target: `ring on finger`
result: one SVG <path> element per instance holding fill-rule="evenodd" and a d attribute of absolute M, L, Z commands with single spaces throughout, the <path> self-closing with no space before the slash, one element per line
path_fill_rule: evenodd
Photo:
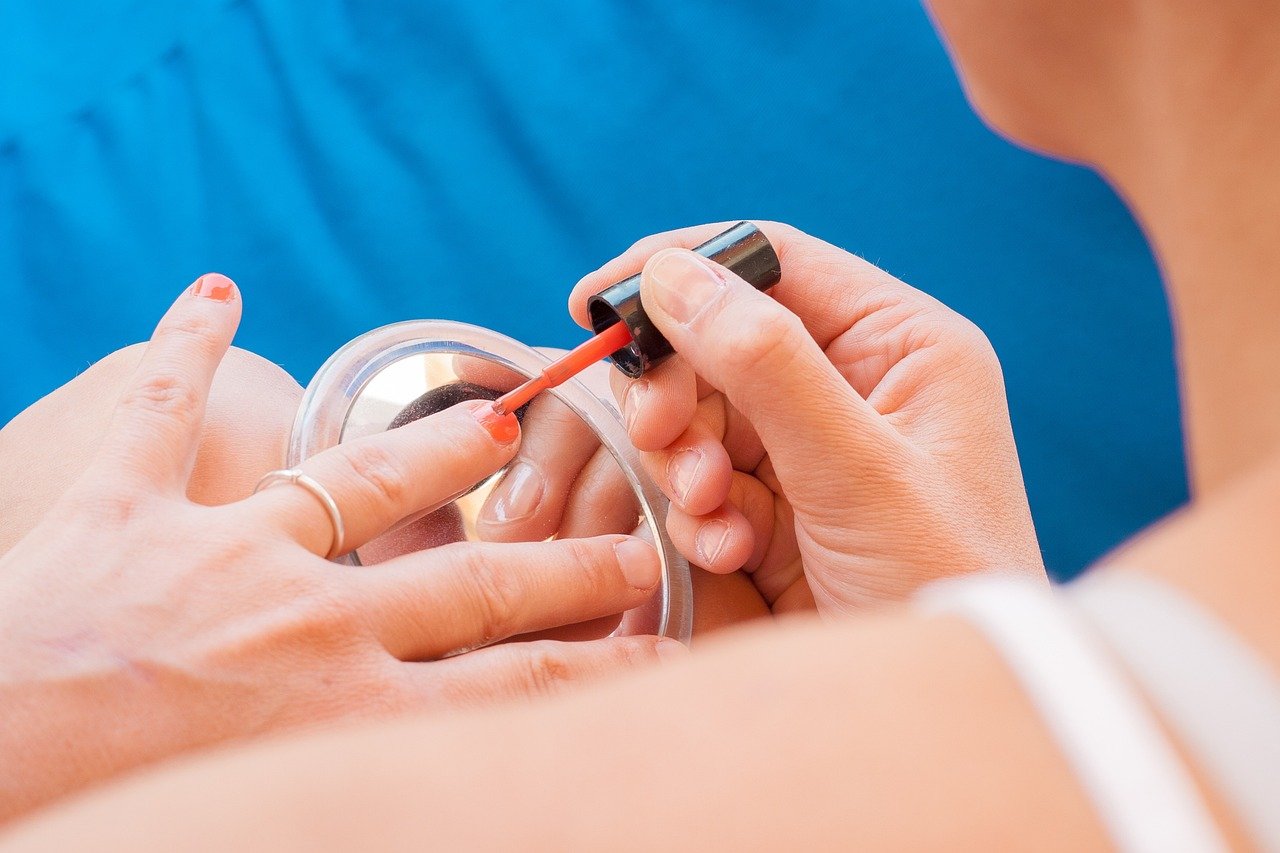
<path fill-rule="evenodd" d="M 329 491 L 318 481 L 296 468 L 271 470 L 259 480 L 254 489 L 255 494 L 266 488 L 280 484 L 290 484 L 300 486 L 316 498 L 321 504 L 329 517 L 332 527 L 332 541 L 326 559 L 332 560 L 343 552 L 345 536 L 345 529 L 340 509 Z"/>

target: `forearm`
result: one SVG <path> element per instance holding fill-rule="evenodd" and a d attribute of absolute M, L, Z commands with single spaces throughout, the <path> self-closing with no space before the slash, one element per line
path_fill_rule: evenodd
<path fill-rule="evenodd" d="M 1008 821 L 981 821 L 983 815 L 1018 814 L 1029 836 L 1087 844 L 1093 827 L 1087 809 L 1027 704 L 1000 665 L 968 628 L 953 621 L 886 618 L 855 624 L 762 630 L 712 649 L 685 665 L 626 679 L 550 703 L 441 720 L 410 721 L 256 748 L 111 792 L 44 824 L 32 837 L 53 843 L 94 834 L 108 847 L 207 845 L 250 849 L 388 847 L 655 848 L 667 845 L 744 847 L 879 846 L 940 847 L 960 843 L 998 847 L 1008 840 Z M 138 816 L 156 813 L 170 818 L 138 835 Z"/>

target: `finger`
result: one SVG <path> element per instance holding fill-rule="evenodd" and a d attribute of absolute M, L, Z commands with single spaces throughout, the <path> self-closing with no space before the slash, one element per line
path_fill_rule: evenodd
<path fill-rule="evenodd" d="M 695 419 L 682 435 L 663 450 L 642 454 L 642 462 L 650 477 L 677 507 L 692 515 L 701 515 L 719 507 L 727 498 L 733 470 L 733 465 L 724 446 L 709 424 L 701 419 Z"/>
<path fill-rule="evenodd" d="M 990 368 L 995 356 L 981 330 L 931 296 L 910 286 L 857 256 L 783 223 L 757 222 L 781 260 L 782 280 L 769 289 L 769 296 L 795 314 L 860 396 L 872 401 L 879 411 L 891 411 L 900 398 L 902 382 L 895 388 L 882 388 L 885 376 L 911 354 L 923 349 L 926 342 L 941 339 L 975 363 L 974 378 L 999 375 Z M 585 303 L 592 294 L 641 270 L 648 259 L 665 248 L 698 246 L 733 223 L 718 223 L 648 236 L 596 271 L 579 280 L 570 297 L 570 312 L 581 325 L 590 325 Z M 936 374 L 936 363 L 927 367 Z"/>
<path fill-rule="evenodd" d="M 709 431 L 724 447 L 734 468 L 743 471 L 751 471 L 762 460 L 764 449 L 749 422 L 728 405 L 723 394 L 693 372 L 691 367 L 677 355 L 650 371 L 642 379 L 632 380 L 618 372 L 613 380 L 614 393 L 624 411 L 624 416 L 636 418 L 629 428 L 633 445 L 643 451 L 660 451 L 675 443 L 694 421 L 704 421 Z M 679 372 L 663 373 L 674 365 Z M 628 396 L 640 398 L 628 402 Z M 636 385 L 642 388 L 637 394 Z"/>
<path fill-rule="evenodd" d="M 794 585 L 805 586 L 804 566 L 801 559 L 793 506 L 789 501 L 777 499 L 780 489 L 767 462 L 753 475 L 737 474 L 729 501 L 741 510 L 750 523 L 755 539 L 754 550 L 743 570 L 750 574 L 756 587 L 772 606 Z"/>
<path fill-rule="evenodd" d="M 486 359 L 464 354 L 454 354 L 451 359 L 451 368 L 459 380 L 471 383 L 503 393 L 526 381 L 528 377 L 504 365 Z"/>
<path fill-rule="evenodd" d="M 755 536 L 750 522 L 738 508 L 728 502 L 714 511 L 700 516 L 693 516 L 674 507 L 669 511 L 666 522 L 667 532 L 674 546 L 694 564 L 714 574 L 726 574 L 742 568 L 748 563 L 755 549 Z"/>
<path fill-rule="evenodd" d="M 735 224 L 737 220 L 700 225 L 646 236 L 633 244 L 624 252 L 582 278 L 574 285 L 569 298 L 569 310 L 572 318 L 585 329 L 592 329 L 587 303 L 590 296 L 603 290 L 612 284 L 640 272 L 649 257 L 661 250 L 674 247 L 693 248 Z M 756 222 L 757 226 L 764 230 L 764 224 Z M 767 229 L 766 236 L 771 236 Z"/>
<path fill-rule="evenodd" d="M 632 444 L 640 451 L 653 451 L 659 450 L 674 442 L 688 426 L 695 414 L 699 398 L 696 375 L 687 362 L 676 356 L 660 364 L 638 379 L 631 379 L 619 371 L 611 371 L 610 384 L 623 416 Z"/>
<path fill-rule="evenodd" d="M 134 373 L 123 390 L 106 431 L 97 461 L 105 475 L 184 495 L 196 455 L 209 392 L 215 372 L 228 349 L 240 320 L 241 302 L 237 288 L 229 278 L 212 272 L 201 277 L 173 303 L 157 326 Z"/>
<path fill-rule="evenodd" d="M 754 475 L 735 471 L 728 499 L 716 513 L 695 517 L 674 508 L 669 511 L 666 528 L 671 542 L 693 564 L 717 573 L 739 569 L 756 574 L 756 583 L 766 594 L 780 570 L 789 570 L 797 552 L 793 520 L 787 503 L 776 501 L 776 494 Z"/>
<path fill-rule="evenodd" d="M 769 605 L 762 597 L 749 576 L 741 572 L 719 575 L 693 568 L 691 572 L 692 595 L 694 603 L 692 628 L 693 642 L 697 643 L 703 636 L 724 628 L 770 615 Z"/>
<path fill-rule="evenodd" d="M 653 636 L 629 636 L 578 642 L 541 641 L 505 644 L 428 664 L 413 664 L 408 675 L 437 700 L 442 692 L 448 705 L 455 707 L 474 707 L 505 700 L 533 698 L 556 694 L 575 686 L 590 683 L 611 675 L 661 663 L 676 663 L 689 657 L 689 651 L 677 640 Z"/>
<path fill-rule="evenodd" d="M 391 653 L 405 660 L 435 659 L 460 650 L 486 645 L 516 635 L 623 612 L 648 600 L 661 579 L 661 564 L 653 547 L 633 537 L 609 536 L 595 539 L 513 544 L 465 543 L 450 545 L 422 554 L 406 555 L 354 576 L 355 594 L 365 597 L 375 631 Z"/>
<path fill-rule="evenodd" d="M 444 505 L 436 510 L 393 529 L 360 546 L 359 557 L 361 565 L 368 566 L 379 564 L 403 555 L 436 548 L 448 544 L 467 540 L 466 523 L 459 505 L 455 502 Z"/>
<path fill-rule="evenodd" d="M 846 491 L 849 470 L 871 479 L 893 482 L 895 472 L 909 462 L 907 447 L 873 407 L 850 387 L 797 316 L 729 271 L 688 250 L 667 249 L 652 257 L 644 269 L 641 291 L 647 314 L 694 369 L 725 394 L 729 401 L 754 427 L 780 479 L 795 486 L 788 494 L 798 509 L 838 524 L 842 510 L 819 496 Z"/>
<path fill-rule="evenodd" d="M 853 254 L 782 223 L 753 221 L 771 242 L 779 258 L 783 279 L 769 290 L 770 296 L 800 317 L 819 344 L 825 347 L 833 338 L 847 330 L 850 323 L 887 304 L 906 302 L 923 307 L 942 307 L 940 303 Z M 641 239 L 621 255 L 577 282 L 570 296 L 570 313 L 577 322 L 587 328 L 591 327 L 586 306 L 588 298 L 614 282 L 640 272 L 651 257 L 668 248 L 694 248 L 735 223 L 721 222 L 666 232 Z"/>
<path fill-rule="evenodd" d="M 636 495 L 617 461 L 609 451 L 601 447 L 596 452 L 573 484 L 558 532 L 559 538 L 583 538 L 612 533 L 633 533 L 642 522 Z"/>
<path fill-rule="evenodd" d="M 595 433 L 573 410 L 552 395 L 542 395 L 533 400 L 523 422 L 523 434 L 520 452 L 486 501 L 477 517 L 477 527 L 482 539 L 499 542 L 538 541 L 554 535 L 559 527 L 567 498 L 580 472 L 600 445 Z"/>
<path fill-rule="evenodd" d="M 487 401 L 466 402 L 398 428 L 338 445 L 305 461 L 299 468 L 325 488 L 340 510 L 345 529 L 343 552 L 358 548 L 402 520 L 438 507 L 494 473 L 516 453 L 520 430 L 514 415 L 498 416 Z M 260 520 L 292 537 L 311 552 L 328 556 L 334 541 L 334 526 L 323 504 L 310 491 L 298 485 L 284 484 L 267 488 L 241 504 L 257 524 Z"/>

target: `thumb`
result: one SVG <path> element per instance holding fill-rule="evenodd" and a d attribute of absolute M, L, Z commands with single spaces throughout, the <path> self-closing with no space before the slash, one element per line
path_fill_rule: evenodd
<path fill-rule="evenodd" d="M 850 472 L 874 478 L 891 476 L 902 446 L 896 433 L 867 402 L 852 389 L 796 315 L 725 268 L 686 249 L 666 249 L 652 256 L 643 268 L 641 301 L 651 320 L 698 375 L 725 394 L 731 404 L 751 422 L 766 449 L 794 507 L 818 516 L 847 511 L 849 506 L 832 506 L 831 495 L 848 493 Z"/>

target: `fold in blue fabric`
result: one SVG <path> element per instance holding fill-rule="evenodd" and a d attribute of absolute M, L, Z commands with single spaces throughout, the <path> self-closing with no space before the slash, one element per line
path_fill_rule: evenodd
<path fill-rule="evenodd" d="M 1048 563 L 1062 577 L 1185 498 L 1169 327 L 1154 265 L 1139 231 L 1109 189 L 1092 174 L 1015 149 L 983 127 L 967 106 L 940 44 L 915 0 L 830 0 L 801 4 L 562 0 L 531 4 L 471 1 L 99 0 L 92 4 L 5 4 L 0 10 L 0 336 L 0 423 L 114 348 L 142 339 L 177 291 L 204 270 L 224 271 L 242 285 L 247 309 L 238 343 L 283 364 L 303 383 L 332 350 L 369 328 L 406 318 L 441 317 L 487 325 L 532 343 L 567 346 L 580 338 L 564 311 L 566 293 L 580 276 L 645 234 L 688 224 L 742 218 L 782 219 L 864 256 L 971 317 L 989 334 L 1002 358 L 1028 484 Z"/>

